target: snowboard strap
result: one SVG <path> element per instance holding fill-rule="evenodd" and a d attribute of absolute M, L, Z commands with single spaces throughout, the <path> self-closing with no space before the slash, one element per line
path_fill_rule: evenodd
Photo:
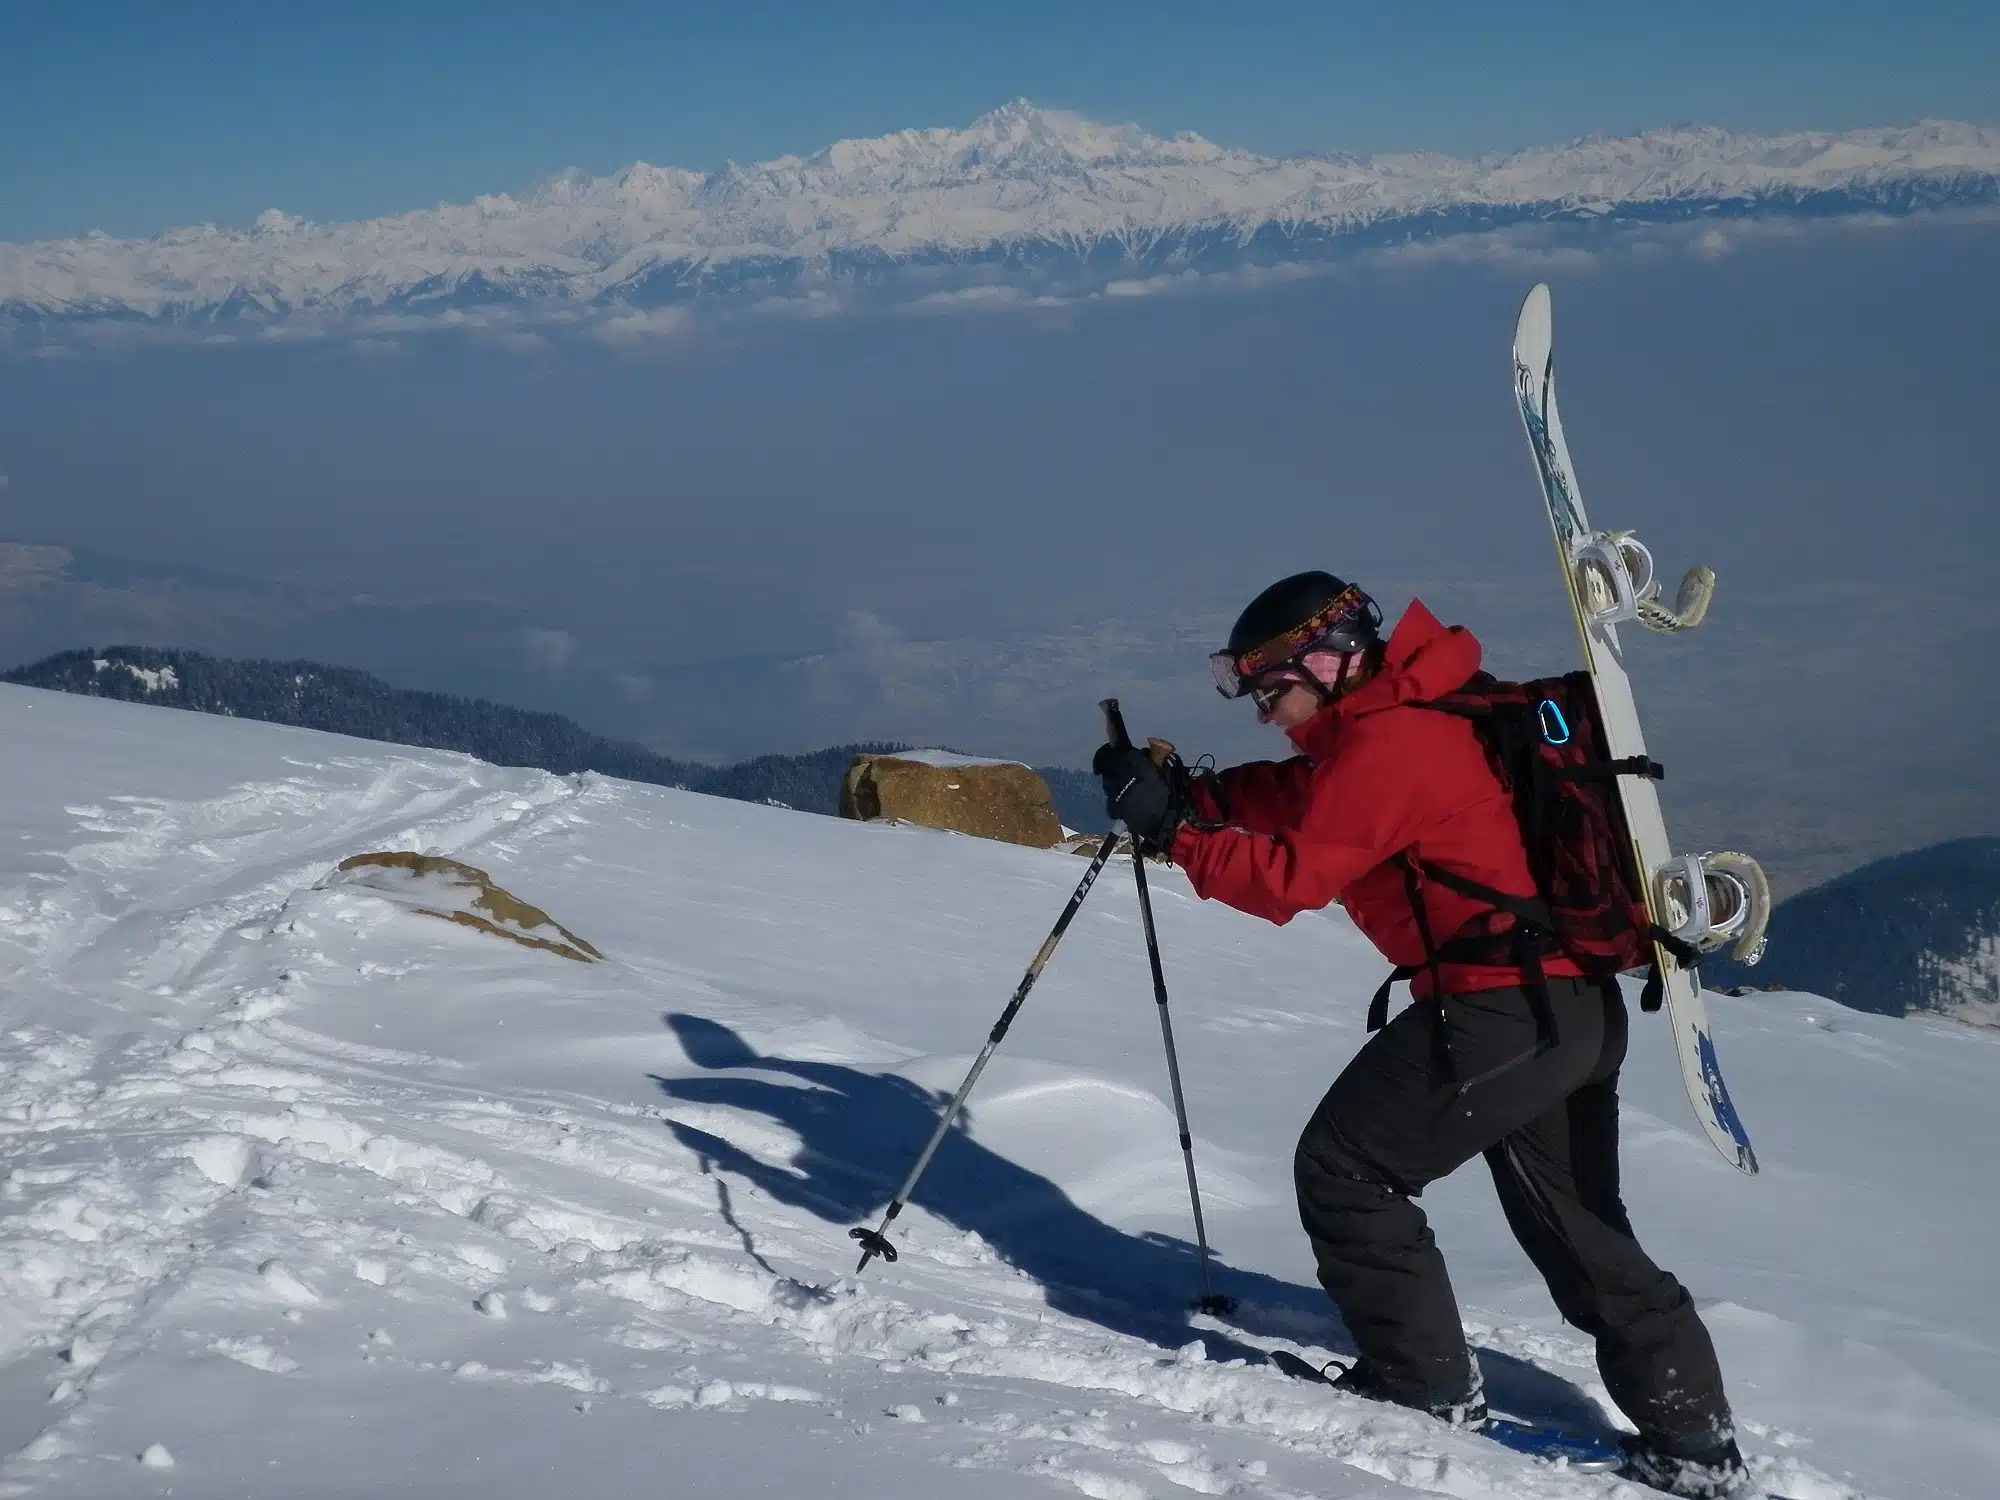
<path fill-rule="evenodd" d="M 1546 772 L 1556 779 L 1575 782 L 1588 782 L 1614 779 L 1622 775 L 1633 775 L 1661 781 L 1665 778 L 1665 765 L 1642 754 L 1626 757 L 1591 762 L 1587 764 Z"/>
<path fill-rule="evenodd" d="M 1702 955 L 1700 950 L 1657 924 L 1651 924 L 1647 934 L 1650 939 L 1672 956 L 1681 967 L 1697 971 Z M 1660 1011 L 1664 1001 L 1664 975 L 1660 965 L 1656 960 L 1650 967 L 1649 974 L 1641 995 L 1641 1010 L 1648 1013 Z"/>

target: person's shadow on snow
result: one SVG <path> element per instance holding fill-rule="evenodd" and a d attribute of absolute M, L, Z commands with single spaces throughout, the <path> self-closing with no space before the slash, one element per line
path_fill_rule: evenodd
<path fill-rule="evenodd" d="M 793 1133 L 800 1143 L 787 1162 L 752 1154 L 695 1125 L 670 1119 L 675 1137 L 718 1170 L 750 1181 L 775 1199 L 838 1225 L 875 1225 L 949 1100 L 893 1073 L 874 1073 L 839 1064 L 761 1055 L 730 1028 L 700 1016 L 672 1013 L 663 1018 L 689 1059 L 711 1073 L 690 1077 L 649 1076 L 669 1099 L 758 1113 Z M 1188 1324 L 1200 1282 L 1194 1245 L 1165 1235 L 1125 1233 L 1077 1206 L 1056 1184 L 979 1144 L 964 1129 L 971 1102 L 942 1142 L 909 1201 L 941 1220 L 976 1234 L 997 1257 L 1040 1283 L 1052 1308 L 1173 1348 L 1202 1337 L 1214 1358 L 1263 1358 L 1260 1351 Z M 1323 1342 L 1345 1338 L 1319 1290 L 1215 1265 L 1216 1290 L 1295 1326 L 1297 1336 Z M 891 1240 L 906 1239 L 910 1226 L 906 1218 L 891 1230 Z"/>
<path fill-rule="evenodd" d="M 836 1224 L 874 1227 L 949 1100 L 906 1079 L 842 1065 L 759 1054 L 729 1027 L 695 1014 L 669 1013 L 663 1019 L 690 1061 L 709 1072 L 691 1077 L 648 1076 L 669 1099 L 760 1114 L 791 1132 L 800 1143 L 787 1162 L 766 1159 L 684 1121 L 667 1121 L 676 1138 L 715 1171 L 748 1180 L 777 1200 Z M 970 1102 L 930 1162 L 909 1201 L 949 1224 L 975 1233 L 996 1256 L 1041 1284 L 1050 1308 L 1172 1349 L 1200 1338 L 1210 1359 L 1265 1362 L 1263 1350 L 1189 1322 L 1199 1283 L 1196 1249 L 1190 1242 L 1158 1234 L 1129 1235 L 1080 1208 L 1054 1183 L 977 1143 L 964 1129 Z M 1347 1334 L 1321 1291 L 1213 1262 L 1214 1289 L 1238 1303 L 1229 1321 L 1245 1333 L 1274 1335 L 1352 1353 Z M 1492 1394 L 1517 1415 L 1599 1426 L 1595 1408 L 1576 1387 L 1525 1361 L 1484 1349 L 1478 1354 Z M 754 1238 L 735 1214 L 721 1175 L 723 1213 L 761 1264 Z M 907 1238 L 908 1221 L 900 1221 L 891 1238 Z"/>

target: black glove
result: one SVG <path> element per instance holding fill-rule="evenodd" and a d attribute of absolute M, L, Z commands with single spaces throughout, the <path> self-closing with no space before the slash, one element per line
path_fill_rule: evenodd
<path fill-rule="evenodd" d="M 1094 754 L 1093 769 L 1104 785 L 1108 816 L 1123 823 L 1143 853 L 1157 854 L 1166 852 L 1186 815 L 1186 771 L 1178 757 L 1170 753 L 1158 763 L 1145 748 L 1105 744 Z"/>

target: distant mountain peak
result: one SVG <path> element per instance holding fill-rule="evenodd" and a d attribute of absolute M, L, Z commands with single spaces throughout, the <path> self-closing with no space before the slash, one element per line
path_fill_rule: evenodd
<path fill-rule="evenodd" d="M 0 342 L 30 343 L 191 330 L 208 339 L 284 326 L 293 331 L 549 320 L 588 330 L 667 304 L 707 301 L 728 307 L 811 296 L 843 303 L 896 302 L 966 290 L 1093 296 L 1115 281 L 1330 259 L 1372 247 L 1516 229 L 1547 239 L 1763 215 L 1895 214 L 2000 204 L 2000 129 L 1949 120 L 1843 132 L 1749 136 L 1698 124 L 1460 160 L 1435 153 L 1264 156 L 1182 133 L 1169 137 L 1015 99 L 961 127 L 914 129 L 836 142 L 815 153 L 697 172 L 636 162 L 606 176 L 561 171 L 525 189 L 359 223 L 313 223 L 273 207 L 244 229 L 202 224 L 131 241 L 96 234 L 0 248 Z"/>

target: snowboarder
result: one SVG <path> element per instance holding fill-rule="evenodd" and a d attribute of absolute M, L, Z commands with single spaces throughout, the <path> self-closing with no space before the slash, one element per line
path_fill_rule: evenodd
<path fill-rule="evenodd" d="M 1466 1423 L 1486 1413 L 1445 1264 L 1415 1198 L 1429 1184 L 1484 1154 L 1509 1224 L 1568 1321 L 1594 1338 L 1605 1387 L 1639 1431 L 1630 1444 L 1629 1477 L 1696 1500 L 1731 1494 L 1746 1478 L 1713 1345 L 1685 1288 L 1651 1261 L 1635 1238 L 1619 1195 L 1616 1080 L 1627 1042 L 1627 1016 L 1616 981 L 1592 980 L 1559 950 L 1539 956 L 1539 977 L 1523 971 L 1507 915 L 1419 872 L 1430 866 L 1510 894 L 1536 894 L 1514 807 L 1468 719 L 1417 706 L 1463 688 L 1481 665 L 1478 641 L 1414 602 L 1384 640 L 1379 609 L 1361 589 L 1321 571 L 1281 579 L 1248 605 L 1212 662 L 1223 695 L 1252 699 L 1260 722 L 1281 727 L 1298 753 L 1289 759 L 1192 773 L 1170 752 L 1104 745 L 1094 760 L 1111 812 L 1142 846 L 1181 867 L 1198 894 L 1279 923 L 1336 901 L 1393 964 L 1412 969 L 1412 1003 L 1372 1037 L 1335 1080 L 1302 1132 L 1294 1162 L 1299 1209 L 1325 1287 L 1359 1349 L 1338 1387 Z M 1454 961 L 1426 962 L 1449 942 Z"/>

